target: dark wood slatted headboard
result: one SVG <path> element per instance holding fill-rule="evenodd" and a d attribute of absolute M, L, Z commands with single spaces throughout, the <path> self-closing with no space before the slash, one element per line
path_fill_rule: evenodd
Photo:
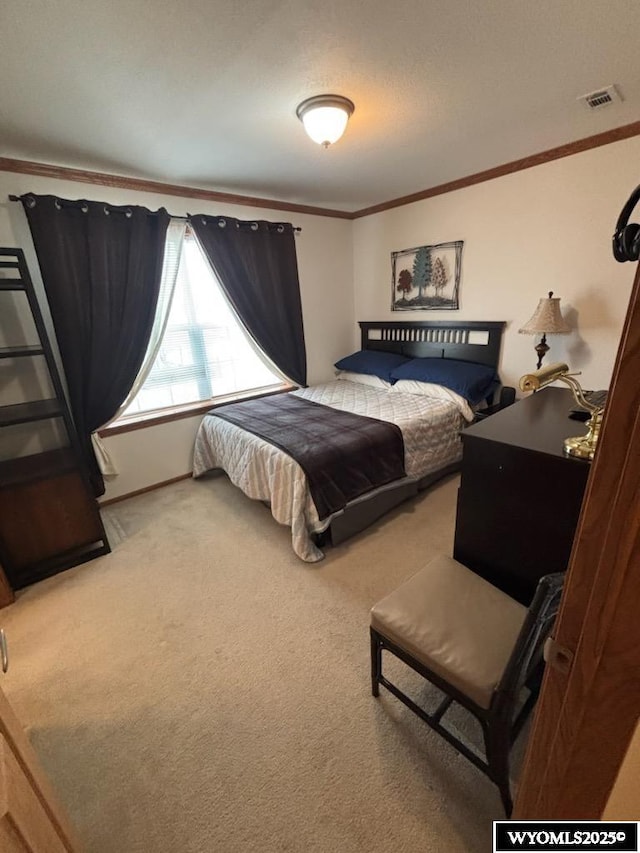
<path fill-rule="evenodd" d="M 503 330 L 506 324 L 504 321 L 443 321 L 363 321 L 359 322 L 361 333 L 361 348 L 394 352 L 413 358 L 424 357 L 451 358 L 483 364 L 498 368 Z"/>

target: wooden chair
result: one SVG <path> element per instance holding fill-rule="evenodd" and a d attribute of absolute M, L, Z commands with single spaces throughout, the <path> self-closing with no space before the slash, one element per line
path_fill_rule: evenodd
<path fill-rule="evenodd" d="M 540 579 L 533 601 L 528 609 L 450 557 L 440 556 L 373 607 L 371 613 L 371 647 L 372 693 L 377 698 L 381 684 L 457 749 L 497 785 L 507 816 L 511 815 L 512 805 L 509 778 L 509 759 L 511 748 L 537 698 L 544 643 L 550 633 L 560 600 L 564 573 L 548 575 Z M 427 713 L 382 674 L 382 650 L 389 651 L 447 695 L 433 713 Z M 463 706 L 479 720 L 484 736 L 486 762 L 440 722 L 453 701 Z M 528 696 L 522 701 L 525 686 L 529 688 Z"/>

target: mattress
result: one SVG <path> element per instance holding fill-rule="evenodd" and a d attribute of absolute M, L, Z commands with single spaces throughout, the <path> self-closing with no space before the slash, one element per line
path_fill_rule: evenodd
<path fill-rule="evenodd" d="M 321 522 L 308 489 L 304 472 L 290 456 L 262 439 L 230 423 L 211 416 L 205 416 L 197 434 L 194 451 L 193 476 L 198 477 L 213 469 L 223 469 L 231 481 L 249 497 L 268 503 L 275 520 L 291 528 L 293 550 L 299 558 L 307 562 L 317 562 L 325 556 L 313 541 L 313 534 L 324 532 L 335 516 L 330 516 Z M 394 423 L 401 429 L 405 448 L 405 470 L 408 478 L 418 480 L 460 460 L 462 453 L 459 432 L 464 420 L 457 406 L 452 402 L 376 388 L 344 380 L 337 380 L 296 391 L 291 393 L 324 405 Z"/>

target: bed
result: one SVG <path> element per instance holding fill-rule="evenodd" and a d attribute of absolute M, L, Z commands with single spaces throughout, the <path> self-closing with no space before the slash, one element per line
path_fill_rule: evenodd
<path fill-rule="evenodd" d="M 365 492 L 338 508 L 334 507 L 318 512 L 305 462 L 300 464 L 277 444 L 223 417 L 247 405 L 215 407 L 205 416 L 197 434 L 194 451 L 193 475 L 197 478 L 221 468 L 248 497 L 267 503 L 275 520 L 291 528 L 293 550 L 304 562 L 316 562 L 324 557 L 321 549 L 328 544 L 336 545 L 370 525 L 388 511 L 438 480 L 459 469 L 461 457 L 460 431 L 471 413 L 460 402 L 444 396 L 439 399 L 402 390 L 411 382 L 371 383 L 343 370 L 336 380 L 281 395 L 281 403 L 298 406 L 319 406 L 326 416 L 337 417 L 370 419 L 398 432 L 404 449 L 404 472 Z M 361 354 L 384 358 L 385 353 L 397 354 L 405 359 L 423 359 L 438 366 L 434 359 L 447 359 L 497 369 L 504 322 L 416 321 L 359 322 L 361 333 Z"/>

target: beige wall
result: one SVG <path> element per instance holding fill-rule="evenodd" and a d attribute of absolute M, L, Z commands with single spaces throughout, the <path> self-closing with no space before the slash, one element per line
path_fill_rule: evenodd
<path fill-rule="evenodd" d="M 88 198 L 118 204 L 142 204 L 154 210 L 163 205 L 174 215 L 193 213 L 227 214 L 241 218 L 261 218 L 290 221 L 303 229 L 296 238 L 307 353 L 309 382 L 317 382 L 332 377 L 333 362 L 352 348 L 355 322 L 352 283 L 352 223 L 346 220 L 195 200 L 184 198 L 0 172 L 0 246 L 18 245 L 10 223 L 8 195 L 28 192 L 56 194 L 68 198 Z M 106 499 L 111 498 L 187 473 L 190 469 L 194 435 L 201 420 L 201 416 L 108 438 L 106 444 L 122 473 L 107 485 Z"/>
<path fill-rule="evenodd" d="M 534 337 L 518 334 L 517 329 L 529 319 L 541 297 L 551 290 L 561 298 L 561 308 L 575 329 L 572 335 L 551 337 L 547 363 L 565 359 L 573 369 L 582 370 L 586 388 L 608 387 L 634 273 L 632 265 L 615 263 L 611 253 L 611 236 L 621 207 L 640 179 L 640 138 L 636 137 L 477 185 L 354 221 L 354 277 L 356 318 L 361 320 L 394 319 L 461 319 L 508 320 L 502 355 L 501 373 L 504 383 L 515 385 L 519 376 L 535 367 Z M 422 245 L 464 239 L 459 311 L 429 311 L 391 312 L 391 252 Z"/>

